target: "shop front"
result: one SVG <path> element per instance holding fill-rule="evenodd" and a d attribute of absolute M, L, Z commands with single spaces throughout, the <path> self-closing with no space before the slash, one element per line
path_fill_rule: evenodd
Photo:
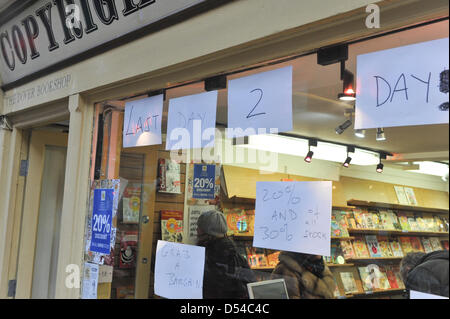
<path fill-rule="evenodd" d="M 439 108 L 444 120 L 430 123 L 356 129 L 355 101 L 339 99 L 351 96 L 364 85 L 357 81 L 361 68 L 359 56 L 448 38 L 448 1 L 429 1 L 425 7 L 416 1 L 376 1 L 381 20 L 379 28 L 368 27 L 368 18 L 376 19 L 376 11 L 366 10 L 371 1 L 348 1 L 338 7 L 294 1 L 225 1 L 208 6 L 211 1 L 190 1 L 188 6 L 161 7 L 160 19 L 152 15 L 143 29 L 123 24 L 127 17 L 145 15 L 154 2 L 112 1 L 103 10 L 98 2 L 90 9 L 80 0 L 82 28 L 54 25 L 54 38 L 44 24 L 50 13 L 62 16 L 62 1 L 52 7 L 34 5 L 35 17 L 23 21 L 36 45 L 14 49 L 18 21 L 11 20 L 3 33 L 4 63 L 13 73 L 4 78 L 3 121 L 0 137 L 1 218 L 0 291 L 1 298 L 85 298 L 96 299 L 205 297 L 197 276 L 199 260 L 180 261 L 177 272 L 160 274 L 168 247 L 198 247 L 197 219 L 203 212 L 221 211 L 227 221 L 227 237 L 231 238 L 254 276 L 249 296 L 262 292 L 257 288 L 273 277 L 280 251 L 298 251 L 294 228 L 297 221 L 321 225 L 301 232 L 311 242 L 300 251 L 321 256 L 335 283 L 331 298 L 405 298 L 405 286 L 399 274 L 400 261 L 407 252 L 448 250 L 448 182 L 441 179 L 448 170 L 448 107 Z M 311 208 L 311 220 L 298 219 L 295 210 L 280 212 L 265 222 L 260 212 L 273 208 L 268 200 L 262 207 L 259 201 L 270 193 L 267 188 L 282 183 L 288 205 L 297 205 L 294 189 L 312 182 L 327 183 L 327 190 L 309 193 L 305 188 L 303 200 L 321 203 Z M 435 89 L 423 74 L 403 75 L 409 71 L 393 70 L 393 78 L 376 78 L 377 88 L 392 88 L 378 94 L 379 106 L 413 96 L 406 81 L 415 81 L 431 91 Z M 76 46 L 77 41 L 93 41 L 88 35 L 115 33 L 120 40 L 104 40 L 104 48 L 88 43 L 84 48 Z M 40 58 L 24 58 L 35 52 L 57 58 L 56 63 L 38 63 Z M 439 169 L 438 173 L 424 174 L 416 172 L 425 162 Z M 35 25 L 48 32 L 42 47 L 37 36 Z M 376 272 L 376 283 L 365 280 L 370 271 Z M 46 50 L 52 39 L 59 49 Z M 330 211 L 325 219 L 313 211 Z M 273 189 L 272 200 L 279 200 Z"/>

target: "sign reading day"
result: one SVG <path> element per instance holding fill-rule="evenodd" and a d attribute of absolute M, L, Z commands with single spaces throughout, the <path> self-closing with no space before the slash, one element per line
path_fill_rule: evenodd
<path fill-rule="evenodd" d="M 97 47 L 185 10 L 205 2 L 205 0 L 172 0 L 168 1 L 142 0 L 138 1 L 134 0 L 74 0 L 70 1 L 58 0 L 51 1 L 40 0 L 0 27 L 0 68 L 3 84 L 10 83 L 74 56 Z M 132 53 L 129 58 L 133 58 Z"/>
<path fill-rule="evenodd" d="M 257 247 L 326 256 L 330 256 L 330 250 L 331 240 L 330 236 L 332 203 L 332 181 L 317 181 L 312 182 L 256 182 L 256 205 L 253 247 Z"/>
<path fill-rule="evenodd" d="M 164 298 L 177 299 L 202 299 L 203 295 L 202 291 L 205 259 L 205 248 L 203 247 L 176 243 L 159 240 L 157 244 L 154 284 L 155 294 Z"/>
<path fill-rule="evenodd" d="M 157 145 L 162 143 L 161 132 L 161 124 L 163 113 L 163 94 L 135 101 L 127 102 L 125 108 L 123 131 L 123 148 L 142 146 Z"/>
<path fill-rule="evenodd" d="M 282 68 L 228 81 L 228 138 L 248 136 L 258 134 L 265 134 L 289 131 L 293 129 L 292 114 L 292 65 Z"/>
<path fill-rule="evenodd" d="M 215 143 L 216 112 L 218 92 L 216 91 L 207 92 L 178 98 L 170 99 L 169 103 L 166 145 L 166 150 L 173 150 L 197 148 L 214 147 Z"/>
<path fill-rule="evenodd" d="M 114 189 L 95 189 L 94 192 L 93 208 L 92 223 L 92 236 L 90 248 L 90 251 L 106 254 L 110 253 L 111 230 L 114 198 Z"/>
<path fill-rule="evenodd" d="M 436 124 L 449 123 L 449 99 L 448 95 L 449 89 L 449 38 L 440 39 L 357 56 L 357 92 L 355 129 L 366 129 L 384 127 Z"/>

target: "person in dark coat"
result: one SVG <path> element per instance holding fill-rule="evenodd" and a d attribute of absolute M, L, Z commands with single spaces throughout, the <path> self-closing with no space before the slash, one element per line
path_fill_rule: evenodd
<path fill-rule="evenodd" d="M 234 242 L 226 235 L 228 230 L 226 220 L 222 213 L 214 210 L 202 213 L 199 217 L 197 223 L 197 232 L 198 240 L 197 245 L 205 247 L 205 265 L 203 287 L 203 299 L 217 299 L 221 298 L 232 299 L 248 299 L 247 283 L 256 281 L 253 271 L 250 268 L 246 259 L 238 253 Z"/>
<path fill-rule="evenodd" d="M 279 256 L 279 262 L 272 273 L 272 279 L 277 279 L 284 278 L 288 292 L 289 299 L 334 299 L 334 293 L 336 286 L 333 275 L 324 262 L 322 256 L 305 254 L 293 252 L 282 251 Z"/>
<path fill-rule="evenodd" d="M 446 250 L 442 250 L 429 253 L 416 252 L 407 254 L 402 260 L 400 267 L 400 272 L 405 285 L 406 289 L 441 296 L 449 297 L 449 252 Z"/>

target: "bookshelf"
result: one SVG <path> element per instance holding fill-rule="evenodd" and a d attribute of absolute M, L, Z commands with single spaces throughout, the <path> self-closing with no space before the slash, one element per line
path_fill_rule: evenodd
<path fill-rule="evenodd" d="M 347 201 L 347 206 L 372 208 L 376 209 L 378 208 L 382 208 L 400 211 L 415 212 L 429 213 L 447 216 L 449 215 L 449 210 L 436 208 L 424 207 L 407 205 L 391 204 L 393 203 L 374 202 L 354 199 L 350 199 L 352 200 Z"/>
<path fill-rule="evenodd" d="M 431 237 L 429 236 L 438 237 L 448 237 L 450 233 L 446 232 L 440 232 L 418 231 L 408 231 L 402 230 L 404 231 L 395 230 L 373 229 L 348 228 L 349 233 L 366 235 L 371 234 L 373 234 L 383 236 L 418 236 L 422 236 Z"/>

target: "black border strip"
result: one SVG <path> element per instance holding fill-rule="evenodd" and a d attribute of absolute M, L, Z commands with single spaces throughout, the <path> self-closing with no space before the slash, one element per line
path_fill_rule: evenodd
<path fill-rule="evenodd" d="M 106 52 L 148 35 L 152 34 L 187 20 L 195 16 L 237 0 L 206 0 L 206 1 L 190 7 L 184 10 L 132 32 L 88 50 L 77 55 L 66 59 L 22 78 L 7 84 L 2 85 L 1 88 L 4 92 L 27 83 L 44 76 L 75 64 L 87 59 Z"/>

